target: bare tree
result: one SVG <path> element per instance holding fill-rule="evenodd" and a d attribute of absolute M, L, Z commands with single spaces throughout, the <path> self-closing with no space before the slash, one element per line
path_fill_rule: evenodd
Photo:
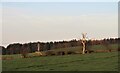
<path fill-rule="evenodd" d="M 85 54 L 86 48 L 86 34 L 88 33 L 82 33 L 82 43 L 83 47 L 82 50 L 82 54 Z"/>

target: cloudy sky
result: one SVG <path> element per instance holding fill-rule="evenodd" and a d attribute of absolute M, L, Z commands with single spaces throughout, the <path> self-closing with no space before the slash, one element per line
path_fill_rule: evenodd
<path fill-rule="evenodd" d="M 22 3 L 14 2 L 5 2 L 3 3 L 2 4 L 2 45 L 8 45 L 8 44 L 17 42 L 22 43 L 33 41 L 41 41 L 45 42 L 47 41 L 66 40 L 70 40 L 74 38 L 76 39 L 80 39 L 81 37 L 81 33 L 86 31 L 88 38 L 96 38 L 96 39 L 112 37 L 118 37 L 118 7 L 117 2 L 20 2 Z"/>

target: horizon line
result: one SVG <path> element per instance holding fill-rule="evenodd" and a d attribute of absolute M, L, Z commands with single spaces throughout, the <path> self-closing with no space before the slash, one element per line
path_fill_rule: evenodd
<path fill-rule="evenodd" d="M 43 41 L 38 40 L 34 41 L 30 41 L 22 42 L 12 42 L 8 44 L 4 45 L 3 44 L 3 42 L 0 46 L 3 46 L 6 48 L 8 45 L 13 44 L 19 43 L 22 44 L 29 43 L 40 42 L 45 43 L 50 42 L 54 42 L 52 43 L 57 42 L 66 41 L 77 40 L 77 41 L 82 39 L 83 38 L 77 39 L 78 38 L 74 38 L 70 39 L 66 39 L 60 40 L 55 40 Z M 98 38 L 100 39 L 96 38 L 86 38 L 86 40 L 98 40 L 109 39 L 113 39 L 120 38 L 120 37 L 108 37 L 106 38 Z"/>

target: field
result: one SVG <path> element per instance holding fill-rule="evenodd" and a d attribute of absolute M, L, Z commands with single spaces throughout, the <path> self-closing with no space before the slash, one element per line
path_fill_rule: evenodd
<path fill-rule="evenodd" d="M 24 58 L 25 59 L 17 58 L 21 55 L 12 55 L 16 58 L 12 60 L 3 60 L 2 65 L 3 63 L 3 68 L 2 66 L 3 71 L 118 71 L 118 52 L 110 52 L 108 53 L 94 53 L 82 55 L 82 54 L 69 55 L 59 56 L 52 56 L 40 57 Z"/>
<path fill-rule="evenodd" d="M 117 51 L 113 51 L 111 52 L 104 52 L 96 53 L 96 52 L 84 54 L 85 55 L 81 54 L 76 54 L 64 55 L 44 56 L 37 56 L 32 57 L 34 54 L 35 53 L 30 53 L 29 56 L 32 56 L 29 58 L 21 58 L 20 54 L 12 55 L 4 55 L 1 57 L 13 57 L 13 59 L 7 60 L 3 60 L 2 63 L 2 70 L 5 71 L 118 71 L 118 53 Z M 52 49 L 57 52 L 58 51 L 81 51 L 81 47 L 79 45 L 78 47 L 64 48 L 56 49 Z M 92 48 L 90 49 L 95 51 L 97 50 L 108 49 L 102 45 L 95 45 L 89 48 Z M 118 44 L 111 44 L 110 46 L 112 50 L 117 50 L 118 46 Z"/>

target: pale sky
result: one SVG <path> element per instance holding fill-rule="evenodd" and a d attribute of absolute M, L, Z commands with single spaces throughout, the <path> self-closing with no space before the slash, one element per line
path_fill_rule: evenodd
<path fill-rule="evenodd" d="M 81 37 L 81 33 L 86 31 L 88 38 L 96 38 L 96 39 L 112 37 L 118 37 L 118 7 L 117 2 L 69 2 L 44 2 L 27 2 L 17 3 L 19 2 L 10 3 L 4 2 L 2 5 L 2 45 L 7 45 L 11 43 L 16 43 L 14 42 L 23 43 L 30 42 L 35 41 L 33 42 L 41 41 L 41 42 L 61 40 L 70 40 L 74 38 L 76 39 L 80 39 Z"/>

